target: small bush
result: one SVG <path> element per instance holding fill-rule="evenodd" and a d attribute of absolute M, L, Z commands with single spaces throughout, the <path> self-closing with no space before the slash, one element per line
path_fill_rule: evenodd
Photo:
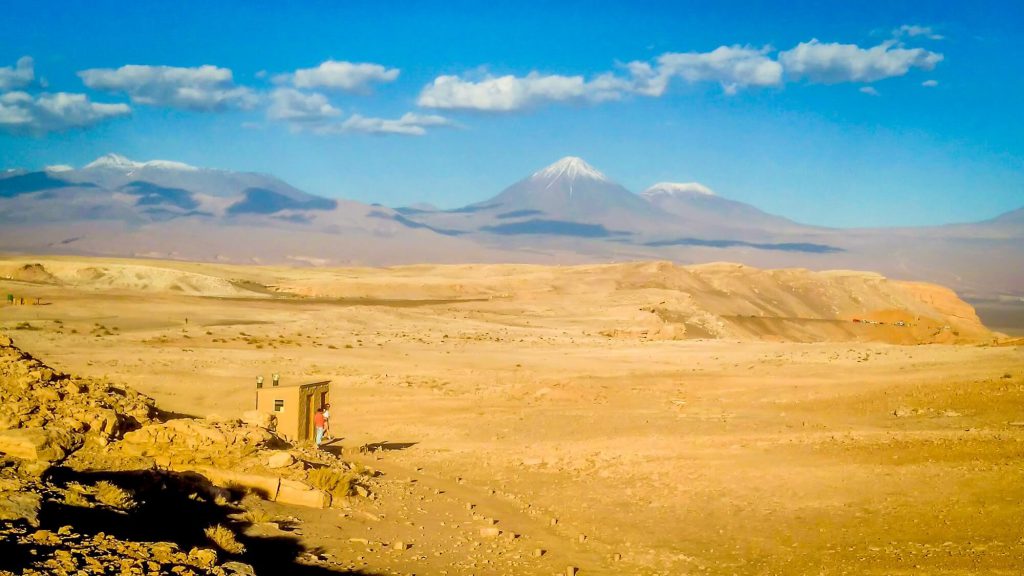
<path fill-rule="evenodd" d="M 254 524 L 270 522 L 272 518 L 270 514 L 260 507 L 255 507 L 245 510 L 242 517 L 245 521 Z"/>
<path fill-rule="evenodd" d="M 309 471 L 307 477 L 307 481 L 314 487 L 329 493 L 336 498 L 342 498 L 350 496 L 354 494 L 358 478 L 358 474 L 352 472 L 339 470 L 332 468 L 325 467 Z"/>
<path fill-rule="evenodd" d="M 13 328 L 16 330 L 37 330 L 37 328 L 32 325 L 28 322 L 20 322 Z"/>
<path fill-rule="evenodd" d="M 135 504 L 131 493 L 123 489 L 108 481 L 100 481 L 95 486 L 95 497 L 98 502 L 117 509 L 126 510 L 133 508 Z"/>
<path fill-rule="evenodd" d="M 69 506 L 82 507 L 88 508 L 92 506 L 91 502 L 85 497 L 83 492 L 73 489 L 69 485 L 69 489 L 64 494 L 64 503 Z"/>
<path fill-rule="evenodd" d="M 219 524 L 205 528 L 204 533 L 210 541 L 222 550 L 231 554 L 240 554 L 245 552 L 245 548 L 236 538 L 234 532 Z"/>

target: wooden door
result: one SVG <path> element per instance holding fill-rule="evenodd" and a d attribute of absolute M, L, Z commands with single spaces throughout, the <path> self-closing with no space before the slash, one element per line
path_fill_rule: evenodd
<path fill-rule="evenodd" d="M 307 420 L 307 424 L 305 432 L 305 440 L 313 440 L 315 437 L 315 417 L 317 405 L 316 404 L 316 395 L 312 393 L 308 393 L 306 396 L 308 405 L 307 410 L 308 417 Z"/>

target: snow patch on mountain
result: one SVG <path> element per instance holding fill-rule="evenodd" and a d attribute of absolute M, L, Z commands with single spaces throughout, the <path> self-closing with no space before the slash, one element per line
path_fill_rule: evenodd
<path fill-rule="evenodd" d="M 195 171 L 199 168 L 183 163 L 174 161 L 162 160 L 153 160 L 145 162 L 137 162 L 119 154 L 111 153 L 103 156 L 84 166 L 84 169 L 109 169 L 130 171 L 145 168 L 151 168 L 169 170 Z"/>
<path fill-rule="evenodd" d="M 717 196 L 709 187 L 697 182 L 676 183 L 668 182 L 662 182 L 653 185 L 640 194 L 647 199 L 655 199 L 659 197 L 670 196 L 687 196 L 692 197 L 709 196 Z"/>
<path fill-rule="evenodd" d="M 53 165 L 45 166 L 44 169 L 45 172 L 53 173 L 68 172 L 75 169 L 69 165 L 59 164 L 57 165 Z"/>
<path fill-rule="evenodd" d="M 582 179 L 587 179 L 607 182 L 608 178 L 598 170 L 587 163 L 581 158 L 569 156 L 561 159 L 554 163 L 534 173 L 531 177 L 533 179 L 548 179 L 553 181 L 563 177 L 573 180 Z"/>

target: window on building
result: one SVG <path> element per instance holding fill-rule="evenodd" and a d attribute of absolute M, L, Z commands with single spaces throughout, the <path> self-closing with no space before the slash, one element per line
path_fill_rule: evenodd
<path fill-rule="evenodd" d="M 276 399 L 275 401 L 274 399 L 274 412 L 283 412 L 284 410 L 284 400 L 280 399 Z"/>

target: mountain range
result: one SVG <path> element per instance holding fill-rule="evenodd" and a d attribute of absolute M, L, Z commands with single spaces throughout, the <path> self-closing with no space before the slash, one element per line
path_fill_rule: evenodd
<path fill-rule="evenodd" d="M 0 174 L 0 250 L 25 253 L 54 252 L 115 256 L 137 256 L 245 263 L 297 263 L 321 265 L 387 265 L 409 263 L 521 262 L 554 263 L 665 259 L 683 263 L 731 261 L 764 267 L 873 270 L 895 278 L 937 282 L 979 298 L 1024 298 L 1024 207 L 984 222 L 928 227 L 860 229 L 832 229 L 799 223 L 720 196 L 699 183 L 657 183 L 636 195 L 577 157 L 567 157 L 537 171 L 486 200 L 449 210 L 420 206 L 394 208 L 308 194 L 270 175 L 201 168 L 170 161 L 137 162 L 111 153 L 80 168 L 52 166 L 40 171 L 8 170 Z"/>

